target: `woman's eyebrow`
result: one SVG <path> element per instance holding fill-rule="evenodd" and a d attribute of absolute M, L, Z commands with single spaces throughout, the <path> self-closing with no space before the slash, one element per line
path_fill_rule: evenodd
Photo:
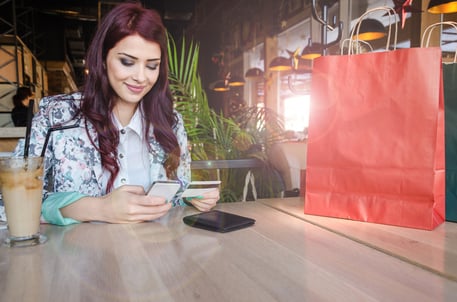
<path fill-rule="evenodd" d="M 138 60 L 138 58 L 134 56 L 128 54 L 126 53 L 120 52 L 117 54 L 126 56 L 132 59 Z M 147 59 L 148 62 L 155 61 L 160 61 L 160 58 L 154 58 L 150 59 Z"/>

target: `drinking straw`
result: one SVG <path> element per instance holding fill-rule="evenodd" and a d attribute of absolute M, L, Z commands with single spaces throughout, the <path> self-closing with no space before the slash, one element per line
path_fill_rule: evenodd
<path fill-rule="evenodd" d="M 26 131 L 25 139 L 24 154 L 24 158 L 28 157 L 29 151 L 30 137 L 33 114 L 34 104 L 34 99 L 31 99 L 28 106 L 27 111 Z"/>
<path fill-rule="evenodd" d="M 60 125 L 49 128 L 46 134 L 45 140 L 43 146 L 42 151 L 40 156 L 43 157 L 44 157 L 47 147 L 49 141 L 50 135 L 53 131 L 60 130 L 64 130 L 79 127 L 78 123 L 73 125 L 63 126 Z"/>

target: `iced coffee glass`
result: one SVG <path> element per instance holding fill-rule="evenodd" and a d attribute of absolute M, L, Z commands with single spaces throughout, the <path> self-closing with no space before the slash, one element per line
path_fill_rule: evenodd
<path fill-rule="evenodd" d="M 43 178 L 43 157 L 5 157 L 0 159 L 0 185 L 8 226 L 9 235 L 4 242 L 5 245 L 12 247 L 17 247 L 35 245 L 46 242 L 46 237 L 39 232 L 42 200 Z"/>

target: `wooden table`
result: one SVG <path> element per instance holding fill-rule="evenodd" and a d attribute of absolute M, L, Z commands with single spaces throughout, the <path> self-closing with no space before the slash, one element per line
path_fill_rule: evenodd
<path fill-rule="evenodd" d="M 88 223 L 64 227 L 42 225 L 42 230 L 50 239 L 42 246 L 13 249 L 0 246 L 0 301 L 240 301 L 457 301 L 457 283 L 449 271 L 449 277 L 404 259 L 393 253 L 388 253 L 347 235 L 344 228 L 340 234 L 324 224 L 338 219 L 323 218 L 320 225 L 295 212 L 302 198 L 288 198 L 252 202 L 219 204 L 216 208 L 256 219 L 256 224 L 246 229 L 223 234 L 188 227 L 182 223 L 182 217 L 197 212 L 191 207 L 180 207 L 172 209 L 169 214 L 158 221 L 132 225 L 119 225 Z M 418 231 L 417 235 L 434 238 L 436 247 L 428 256 L 445 268 L 457 261 L 456 252 L 447 251 L 447 243 L 456 246 L 455 227 L 448 234 L 447 224 L 435 231 Z M 421 238 L 404 238 L 402 243 L 396 240 L 404 233 L 402 228 L 378 230 L 371 225 L 355 223 L 360 234 L 366 226 L 384 236 L 385 246 L 393 245 L 413 248 L 418 254 L 425 243 L 413 244 Z M 6 231 L 0 231 L 1 241 L 6 235 Z"/>
<path fill-rule="evenodd" d="M 454 281 L 457 281 L 457 223 L 451 222 L 445 222 L 432 231 L 423 230 L 349 220 L 304 214 L 304 198 L 288 198 L 286 202 L 279 199 L 268 199 L 260 200 L 263 204 L 267 205 L 307 222 L 354 241 L 425 269 Z"/>

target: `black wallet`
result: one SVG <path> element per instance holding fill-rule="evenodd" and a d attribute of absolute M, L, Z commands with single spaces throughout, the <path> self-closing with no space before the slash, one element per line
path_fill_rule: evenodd
<path fill-rule="evenodd" d="M 212 210 L 212 211 L 200 213 L 184 217 L 183 220 L 184 223 L 190 226 L 212 231 L 224 233 L 244 228 L 252 225 L 256 222 L 254 219 L 230 213 L 224 212 L 217 210 Z"/>

